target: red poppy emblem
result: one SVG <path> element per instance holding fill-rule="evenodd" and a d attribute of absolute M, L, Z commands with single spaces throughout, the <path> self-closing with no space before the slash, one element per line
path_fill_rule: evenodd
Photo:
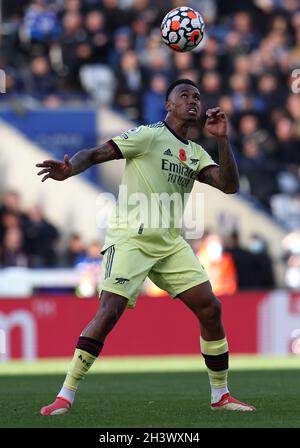
<path fill-rule="evenodd" d="M 179 152 L 179 156 L 180 160 L 185 161 L 186 161 L 187 157 L 186 155 L 186 151 L 184 149 L 180 149 Z"/>

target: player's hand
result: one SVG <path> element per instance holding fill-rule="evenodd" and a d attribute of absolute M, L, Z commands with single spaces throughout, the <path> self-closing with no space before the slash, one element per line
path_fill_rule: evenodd
<path fill-rule="evenodd" d="M 205 127 L 208 131 L 210 133 L 214 136 L 218 138 L 226 137 L 228 132 L 228 123 L 227 118 L 224 112 L 221 111 L 220 107 L 215 107 L 217 108 L 212 108 L 207 110 L 206 113 L 206 120 Z"/>
<path fill-rule="evenodd" d="M 69 160 L 69 156 L 65 154 L 63 162 L 59 161 L 51 160 L 47 160 L 40 163 L 36 164 L 36 167 L 44 168 L 36 174 L 40 176 L 44 174 L 42 181 L 43 182 L 49 178 L 51 178 L 58 181 L 62 181 L 71 176 L 72 166 Z"/>

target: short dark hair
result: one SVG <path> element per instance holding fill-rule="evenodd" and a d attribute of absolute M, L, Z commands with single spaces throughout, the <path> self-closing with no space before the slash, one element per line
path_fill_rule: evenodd
<path fill-rule="evenodd" d="M 191 85 L 197 88 L 198 90 L 198 86 L 192 81 L 193 80 L 187 79 L 181 78 L 183 79 L 179 79 L 171 83 L 168 88 L 166 94 L 166 102 L 169 98 L 169 96 L 173 90 L 177 85 L 186 84 Z"/>

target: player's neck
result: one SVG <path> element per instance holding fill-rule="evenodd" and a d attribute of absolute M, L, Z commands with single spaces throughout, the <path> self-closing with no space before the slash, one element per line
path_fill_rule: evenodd
<path fill-rule="evenodd" d="M 176 134 L 183 139 L 187 139 L 188 132 L 190 127 L 189 123 L 185 122 L 181 120 L 177 120 L 176 118 L 172 117 L 168 114 L 164 120 L 165 122 L 174 132 Z"/>

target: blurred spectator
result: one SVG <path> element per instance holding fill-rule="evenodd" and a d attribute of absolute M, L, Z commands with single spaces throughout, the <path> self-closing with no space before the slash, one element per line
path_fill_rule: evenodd
<path fill-rule="evenodd" d="M 2 206 L 0 208 L 0 251 L 1 265 L 4 267 L 23 266 L 27 266 L 28 262 L 27 256 L 25 255 L 24 240 L 23 236 L 28 223 L 26 216 L 21 209 L 20 196 L 17 192 L 10 190 L 4 193 Z"/>
<path fill-rule="evenodd" d="M 20 266 L 37 268 L 56 267 L 58 264 L 58 252 L 57 243 L 60 235 L 56 228 L 46 220 L 39 205 L 33 205 L 25 214 L 21 208 L 20 195 L 11 189 L 3 194 L 3 201 L 0 207 L 0 266 L 4 267 L 13 266 Z M 65 266 L 72 267 L 87 263 L 97 263 L 102 258 L 100 253 L 101 247 L 98 242 L 90 245 L 87 250 L 79 234 L 72 234 L 62 255 L 60 264 Z"/>
<path fill-rule="evenodd" d="M 110 53 L 109 59 L 110 65 L 113 69 L 117 69 L 120 64 L 121 59 L 124 53 L 130 50 L 132 46 L 132 38 L 131 29 L 128 27 L 121 27 L 116 30 L 114 37 L 114 47 Z"/>
<path fill-rule="evenodd" d="M 121 10 L 119 6 L 119 0 L 103 0 L 97 4 L 101 4 L 101 9 L 105 17 L 107 25 L 109 23 L 109 39 L 111 40 L 116 30 L 120 27 L 129 24 L 130 18 L 127 12 Z"/>
<path fill-rule="evenodd" d="M 300 95 L 294 94 L 290 94 L 287 99 L 286 104 L 286 108 L 291 117 L 294 121 L 293 130 L 293 135 L 298 142 L 300 141 Z"/>
<path fill-rule="evenodd" d="M 17 192 L 12 190 L 9 190 L 4 193 L 2 201 L 2 205 L 0 207 L 0 245 L 3 241 L 5 232 L 8 228 L 15 227 L 21 227 L 22 231 L 24 231 L 28 220 L 25 214 L 21 209 L 21 205 L 20 196 Z"/>
<path fill-rule="evenodd" d="M 91 297 L 97 292 L 100 279 L 101 267 L 102 256 L 100 252 L 102 247 L 98 241 L 93 241 L 87 248 L 86 254 L 79 258 L 77 262 L 76 267 L 80 273 L 79 285 L 76 289 L 77 296 L 82 297 Z"/>
<path fill-rule="evenodd" d="M 40 205 L 33 205 L 28 213 L 28 222 L 25 231 L 25 248 L 28 255 L 30 267 L 54 267 L 57 263 L 55 247 L 59 234 L 56 228 L 44 218 Z"/>
<path fill-rule="evenodd" d="M 241 40 L 248 51 L 252 49 L 257 45 L 259 37 L 253 26 L 252 17 L 248 12 L 240 11 L 234 15 L 233 20 L 233 28 L 238 34 Z"/>
<path fill-rule="evenodd" d="M 65 266 L 74 267 L 79 261 L 85 257 L 85 246 L 80 235 L 76 233 L 75 233 L 71 235 L 69 239 L 64 257 L 64 264 Z"/>
<path fill-rule="evenodd" d="M 86 37 L 87 41 L 91 46 L 92 52 L 89 62 L 98 63 L 106 63 L 108 58 L 109 46 L 109 40 L 108 35 L 105 28 L 105 17 L 100 11 L 94 10 L 89 12 L 86 16 L 85 21 L 85 26 L 87 33 Z"/>
<path fill-rule="evenodd" d="M 254 266 L 253 277 L 255 281 L 254 286 L 257 288 L 270 289 L 274 288 L 275 284 L 273 271 L 271 258 L 269 254 L 266 242 L 257 234 L 253 234 L 250 238 L 248 245 L 248 250 L 252 253 L 253 257 L 253 268 Z"/>
<path fill-rule="evenodd" d="M 13 190 L 7 190 L 6 192 L 5 190 L 2 200 L 2 204 L 0 207 L 0 215 L 7 211 L 13 212 L 22 215 L 21 206 L 20 196 L 19 193 Z"/>
<path fill-rule="evenodd" d="M 250 79 L 249 75 L 235 73 L 229 78 L 229 83 L 232 94 L 234 108 L 236 112 L 238 112 L 249 109 L 254 108 L 253 100 L 250 93 Z"/>
<path fill-rule="evenodd" d="M 165 97 L 166 91 L 168 84 L 168 79 L 163 75 L 156 74 L 151 81 L 149 90 L 145 92 L 143 99 L 143 120 L 147 123 L 154 123 L 160 121 L 164 119 L 166 113 L 165 104 Z"/>
<path fill-rule="evenodd" d="M 8 211 L 4 211 L 2 214 L 1 218 L 0 237 L 0 246 L 4 244 L 4 241 L 7 233 L 12 229 L 17 229 L 22 231 L 23 230 L 20 224 L 20 217 L 16 212 Z"/>
<path fill-rule="evenodd" d="M 174 52 L 173 59 L 174 66 L 175 70 L 175 74 L 176 78 L 181 78 L 182 76 L 182 72 L 183 72 L 191 68 L 193 64 L 193 61 L 192 54 L 188 52 L 184 53 L 179 53 Z"/>
<path fill-rule="evenodd" d="M 245 54 L 239 54 L 234 58 L 233 65 L 233 69 L 236 73 L 244 75 L 246 75 L 249 73 L 251 73 L 251 61 L 247 55 Z"/>
<path fill-rule="evenodd" d="M 186 70 L 181 73 L 182 77 L 182 78 L 186 78 L 191 80 L 192 81 L 196 84 L 199 84 L 199 79 L 197 70 L 193 69 L 188 69 L 190 70 Z"/>
<path fill-rule="evenodd" d="M 133 20 L 141 14 L 142 14 L 146 17 L 148 22 L 153 26 L 157 26 L 160 22 L 162 18 L 161 8 L 162 8 L 158 1 L 154 2 L 150 0 L 133 0 L 132 5 L 129 11 L 131 21 Z"/>
<path fill-rule="evenodd" d="M 79 85 L 78 80 L 78 72 L 81 65 L 80 57 L 82 59 L 83 48 L 85 52 L 85 59 L 91 57 L 92 51 L 90 44 L 86 42 L 86 35 L 83 26 L 83 19 L 79 11 L 72 11 L 74 10 L 65 12 L 62 20 L 63 24 L 63 34 L 60 39 L 60 52 L 63 66 L 64 84 L 69 88 L 77 89 Z"/>
<path fill-rule="evenodd" d="M 216 107 L 219 98 L 221 94 L 222 83 L 220 75 L 216 72 L 207 72 L 202 76 L 201 91 L 203 94 L 202 100 L 204 109 L 207 109 L 212 107 Z"/>
<path fill-rule="evenodd" d="M 221 51 L 220 49 L 220 45 L 218 39 L 213 35 L 210 36 L 209 35 L 205 43 L 204 54 L 206 54 L 220 56 Z"/>
<path fill-rule="evenodd" d="M 209 71 L 212 72 L 216 72 L 218 69 L 219 62 L 217 56 L 205 52 L 204 51 L 200 60 L 200 68 L 201 72 L 205 72 Z"/>
<path fill-rule="evenodd" d="M 251 237 L 247 248 L 242 247 L 239 240 L 239 236 L 238 232 L 234 231 L 227 237 L 225 249 L 233 258 L 235 266 L 237 272 L 238 286 L 239 289 L 259 289 L 274 288 L 274 280 L 271 259 L 267 252 L 266 246 L 262 239 L 258 235 L 254 235 Z"/>
<path fill-rule="evenodd" d="M 229 119 L 233 116 L 234 112 L 234 108 L 233 103 L 231 96 L 227 95 L 226 95 L 219 97 L 219 105 L 224 112 L 225 112 Z"/>
<path fill-rule="evenodd" d="M 243 10 L 244 11 L 248 11 L 253 9 L 253 0 L 243 0 L 242 4 L 239 0 L 232 0 L 229 2 L 225 2 L 221 0 L 217 0 L 218 10 L 218 15 L 222 16 L 226 16 L 235 12 Z M 261 0 L 260 1 L 264 2 L 267 0 Z"/>
<path fill-rule="evenodd" d="M 289 231 L 296 230 L 300 228 L 300 194 L 295 194 L 291 195 L 280 193 L 272 196 L 270 201 L 273 214 L 281 225 L 284 228 Z"/>
<path fill-rule="evenodd" d="M 235 30 L 231 30 L 226 34 L 224 44 L 225 42 L 226 53 L 227 59 L 230 63 L 230 60 L 234 60 L 235 56 L 237 55 L 248 51 L 247 47 L 242 40 L 239 35 Z"/>
<path fill-rule="evenodd" d="M 94 241 L 88 245 L 86 249 L 78 259 L 76 264 L 77 266 L 86 264 L 90 264 L 99 263 L 102 259 L 101 250 L 101 246 L 100 242 L 96 241 Z"/>
<path fill-rule="evenodd" d="M 201 242 L 200 246 L 197 252 L 200 261 L 203 265 L 210 279 L 213 291 L 216 295 L 229 294 L 233 294 L 237 289 L 237 277 L 235 265 L 232 257 L 230 253 L 224 251 L 220 237 L 214 234 L 205 236 Z"/>
<path fill-rule="evenodd" d="M 26 267 L 28 263 L 27 258 L 23 250 L 23 243 L 22 232 L 20 228 L 16 227 L 13 228 L 9 228 L 4 235 L 2 252 L 0 249 L 1 267 Z"/>
<path fill-rule="evenodd" d="M 60 26 L 57 15 L 54 10 L 49 6 L 45 0 L 34 0 L 28 8 L 24 16 L 23 27 L 23 31 L 28 38 L 33 42 L 44 42 L 48 43 L 52 39 L 56 38 L 60 33 Z"/>
<path fill-rule="evenodd" d="M 255 133 L 259 132 L 259 125 L 258 116 L 253 113 L 249 112 L 245 112 L 245 113 L 241 115 L 239 123 L 239 129 L 240 137 L 243 144 L 248 138 L 253 137 Z"/>
<path fill-rule="evenodd" d="M 171 64 L 171 57 L 172 55 L 165 46 L 163 48 L 161 44 L 161 38 L 159 30 L 153 30 L 148 37 L 147 45 L 144 49 L 139 55 L 139 60 L 144 70 L 147 75 L 147 79 L 151 79 L 157 72 L 166 74 L 169 77 L 170 72 L 169 72 Z"/>
<path fill-rule="evenodd" d="M 245 144 L 249 142 L 255 143 L 263 153 L 267 155 L 275 151 L 275 147 L 274 142 L 270 135 L 268 131 L 262 127 L 260 117 L 255 112 L 247 111 L 241 114 L 239 122 L 238 134 L 239 136 L 238 140 L 241 147 Z"/>
<path fill-rule="evenodd" d="M 283 166 L 292 170 L 296 173 L 300 164 L 300 156 L 299 145 L 293 135 L 293 122 L 288 116 L 284 116 L 278 120 L 275 126 L 275 134 L 277 142 L 277 152 L 279 160 L 282 162 Z"/>
<path fill-rule="evenodd" d="M 24 13 L 25 9 L 30 2 L 30 0 L 11 0 L 9 1 L 3 2 L 2 9 L 2 13 L 4 21 L 5 20 L 11 19 L 11 17 L 21 17 Z"/>
<path fill-rule="evenodd" d="M 144 78 L 144 84 L 147 84 L 147 80 L 150 79 L 158 73 L 162 73 L 165 74 L 169 79 L 169 61 L 164 50 L 160 48 L 154 48 L 149 54 L 148 62 L 147 63 L 147 67 L 143 66 L 145 74 L 148 76 L 145 80 Z"/>
<path fill-rule="evenodd" d="M 225 250 L 230 253 L 233 259 L 236 268 L 238 285 L 238 289 L 245 289 L 253 287 L 254 280 L 253 275 L 253 257 L 251 252 L 240 245 L 239 236 L 238 232 L 234 231 L 226 238 Z"/>
<path fill-rule="evenodd" d="M 270 206 L 270 197 L 278 192 L 278 184 L 277 177 L 278 171 L 275 164 L 270 160 L 269 160 L 259 147 L 257 143 L 250 139 L 243 145 L 242 152 L 243 157 L 240 162 L 240 171 L 241 175 L 245 175 L 249 182 L 250 188 L 250 193 L 257 197 L 262 204 L 269 208 Z"/>
<path fill-rule="evenodd" d="M 66 11 L 73 12 L 80 12 L 82 6 L 81 3 L 82 3 L 81 0 L 63 0 L 64 6 Z"/>
<path fill-rule="evenodd" d="M 47 95 L 54 94 L 57 90 L 57 80 L 55 76 L 52 72 L 48 60 L 42 56 L 38 56 L 32 60 L 30 67 L 30 71 L 27 75 L 26 83 L 27 91 L 33 96 L 42 99 Z"/>
<path fill-rule="evenodd" d="M 258 95 L 261 101 L 261 105 L 260 109 L 267 112 L 271 110 L 276 107 L 280 107 L 284 103 L 284 99 L 286 95 L 286 91 L 280 85 L 277 78 L 274 74 L 270 73 L 265 73 L 259 78 L 257 88 L 258 86 Z"/>
<path fill-rule="evenodd" d="M 200 11 L 203 18 L 207 26 L 208 25 L 213 25 L 217 17 L 217 4 L 216 0 L 191 0 L 189 3 L 195 10 Z"/>
<path fill-rule="evenodd" d="M 141 13 L 133 20 L 132 24 L 132 28 L 134 36 L 134 48 L 137 54 L 139 55 L 143 50 L 146 47 L 150 28 L 150 24 L 146 14 L 145 13 Z"/>
<path fill-rule="evenodd" d="M 138 120 L 141 118 L 140 113 L 140 107 L 141 95 L 143 87 L 142 76 L 142 71 L 138 63 L 136 54 L 132 51 L 128 51 L 123 54 L 118 72 L 118 80 L 116 88 L 115 99 L 117 105 L 127 113 L 130 118 Z"/>
<path fill-rule="evenodd" d="M 290 60 L 291 65 L 295 67 L 295 68 L 298 67 L 300 58 L 300 27 L 295 30 L 295 44 L 291 49 L 289 54 Z"/>

